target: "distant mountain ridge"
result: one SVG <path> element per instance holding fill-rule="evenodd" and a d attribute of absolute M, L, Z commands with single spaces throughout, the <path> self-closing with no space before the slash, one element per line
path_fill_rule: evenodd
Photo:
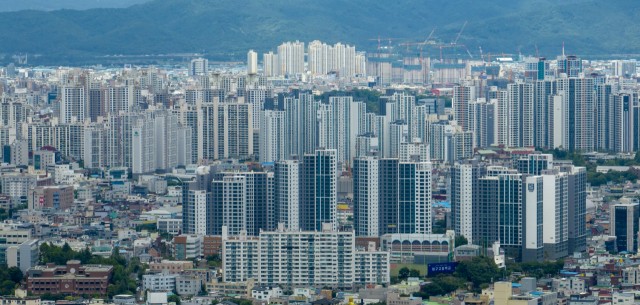
<path fill-rule="evenodd" d="M 53 0 L 55 1 L 49 0 L 0 0 L 0 12 L 5 12 L 25 10 L 39 10 L 48 11 L 64 9 L 85 10 L 95 8 L 125 8 L 137 4 L 141 4 L 150 0 Z"/>
<path fill-rule="evenodd" d="M 275 49 L 281 42 L 299 40 L 307 43 L 316 39 L 329 43 L 340 42 L 357 46 L 357 50 L 374 51 L 378 43 L 369 39 L 380 37 L 405 38 L 392 42 L 395 46 L 404 41 L 423 41 L 436 25 L 435 39 L 449 44 L 459 32 L 464 22 L 469 21 L 458 43 L 466 45 L 471 52 L 477 55 L 479 46 L 486 52 L 500 52 L 516 54 L 519 45 L 525 54 L 533 54 L 537 45 L 541 55 L 554 56 L 560 53 L 563 40 L 567 46 L 567 53 L 602 55 L 617 53 L 640 53 L 639 23 L 632 18 L 639 12 L 640 2 L 628 0 L 607 1 L 595 0 L 506 0 L 484 1 L 456 0 L 445 1 L 433 0 L 326 0 L 322 1 L 302 0 L 156 0 L 120 9 L 61 10 L 48 12 L 32 10 L 0 13 L 0 53 L 8 54 L 25 53 L 53 54 L 72 56 L 161 54 L 184 52 L 196 52 L 214 54 L 242 54 L 251 49 L 261 52 Z M 438 53 L 437 49 L 425 48 L 433 57 Z"/>

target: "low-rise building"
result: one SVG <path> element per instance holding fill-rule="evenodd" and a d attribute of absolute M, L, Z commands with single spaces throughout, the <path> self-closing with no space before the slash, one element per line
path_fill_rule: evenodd
<path fill-rule="evenodd" d="M 157 225 L 158 231 L 162 232 L 166 232 L 170 234 L 175 235 L 179 234 L 182 229 L 182 219 L 181 219 L 159 218 L 161 219 L 157 219 Z"/>
<path fill-rule="evenodd" d="M 65 186 L 40 186 L 33 189 L 33 193 L 29 195 L 28 200 L 29 208 L 33 210 L 40 210 L 44 208 L 53 208 L 63 210 L 71 208 L 74 202 L 74 187 L 70 185 Z"/>
<path fill-rule="evenodd" d="M 113 296 L 113 303 L 117 305 L 132 305 L 136 304 L 136 300 L 135 296 L 126 294 L 120 294 L 122 295 L 117 295 Z"/>
<path fill-rule="evenodd" d="M 191 258 L 195 258 L 199 259 L 203 258 L 203 247 L 204 235 L 183 235 L 174 237 L 173 241 L 174 251 L 174 257 L 179 260 L 183 260 Z"/>
<path fill-rule="evenodd" d="M 159 263 L 151 263 L 149 266 L 149 272 L 154 273 L 160 273 L 167 270 L 170 274 L 178 274 L 182 272 L 187 269 L 193 269 L 193 261 L 179 261 L 163 260 Z"/>
<path fill-rule="evenodd" d="M 61 293 L 76 296 L 97 293 L 102 296 L 106 294 L 108 285 L 113 273 L 113 267 L 100 265 L 81 265 L 80 261 L 74 260 L 69 260 L 65 266 L 56 266 L 51 263 L 44 266 L 36 266 L 28 269 L 26 277 L 27 290 L 35 295 L 47 293 L 56 294 Z"/>
<path fill-rule="evenodd" d="M 175 288 L 179 295 L 183 296 L 186 295 L 195 295 L 201 290 L 203 281 L 199 277 L 195 276 L 180 276 L 175 279 Z"/>
<path fill-rule="evenodd" d="M 17 295 L 13 297 L 11 296 L 0 296 L 0 304 L 7 305 L 40 305 L 41 301 L 40 297 L 25 296 L 17 296 Z M 17 291 L 16 294 L 18 294 Z"/>
<path fill-rule="evenodd" d="M 242 282 L 218 282 L 215 278 L 210 282 L 206 284 L 207 291 L 212 292 L 218 292 L 219 295 L 227 296 L 232 294 L 238 296 L 246 298 L 251 296 L 251 291 L 255 285 L 255 282 L 252 278 Z"/>
<path fill-rule="evenodd" d="M 26 273 L 28 269 L 37 265 L 39 261 L 39 253 L 38 240 L 27 240 L 19 245 L 15 245 L 9 246 L 6 250 L 6 262 L 9 267 L 19 267 L 23 273 Z"/>
<path fill-rule="evenodd" d="M 260 286 L 256 286 L 251 290 L 251 294 L 252 298 L 269 303 L 272 298 L 276 298 L 281 297 L 283 293 L 282 289 L 278 286 L 272 285 L 262 285 Z"/>
<path fill-rule="evenodd" d="M 386 301 L 388 305 L 421 305 L 422 303 L 422 298 L 418 297 L 402 297 L 397 293 L 388 293 L 387 295 L 387 299 Z"/>
<path fill-rule="evenodd" d="M 220 236 L 205 236 L 203 242 L 203 252 L 205 258 L 208 256 L 216 254 L 220 254 L 222 247 L 222 237 Z"/>
<path fill-rule="evenodd" d="M 557 305 L 556 292 L 542 292 L 534 291 L 526 293 L 514 295 L 512 291 L 512 283 L 508 282 L 496 282 L 494 285 L 494 305 Z"/>
<path fill-rule="evenodd" d="M 143 275 L 143 283 L 142 287 L 146 292 L 146 290 L 154 292 L 172 292 L 176 287 L 176 280 L 179 276 L 179 274 L 172 274 L 165 270 L 163 272 L 155 274 L 149 274 Z"/>

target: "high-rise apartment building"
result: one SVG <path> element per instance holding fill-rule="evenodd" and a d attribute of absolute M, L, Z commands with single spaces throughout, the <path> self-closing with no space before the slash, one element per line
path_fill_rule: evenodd
<path fill-rule="evenodd" d="M 462 127 L 463 131 L 470 131 L 470 123 L 468 120 L 468 105 L 471 103 L 476 101 L 476 86 L 455 86 L 454 88 L 452 101 L 454 116 L 454 120 L 456 120 L 458 125 Z"/>
<path fill-rule="evenodd" d="M 418 156 L 414 156 L 411 162 L 399 162 L 398 171 L 398 233 L 420 233 L 427 234 L 431 233 L 431 173 L 432 167 L 430 162 L 420 162 Z"/>
<path fill-rule="evenodd" d="M 300 185 L 300 229 L 308 231 L 318 230 L 322 230 L 322 223 L 330 223 L 335 231 L 337 227 L 337 155 L 337 151 L 333 149 L 318 148 L 313 154 L 304 154 L 301 166 Z"/>
<path fill-rule="evenodd" d="M 474 234 L 474 229 L 477 230 L 482 227 L 482 222 L 476 216 L 479 211 L 478 199 L 479 179 L 485 175 L 485 165 L 476 161 L 469 160 L 462 163 L 456 163 L 451 168 L 451 176 L 449 182 L 447 194 L 450 194 L 451 212 L 452 219 L 451 226 L 457 235 L 465 236 L 471 245 L 475 242 L 474 237 L 478 234 Z"/>
<path fill-rule="evenodd" d="M 355 281 L 360 284 L 383 284 L 389 282 L 389 252 L 377 251 L 373 248 L 366 251 L 357 251 L 355 244 L 355 236 L 353 232 L 339 232 L 332 228 L 332 224 L 326 223 L 318 230 L 311 231 L 287 230 L 282 225 L 278 226 L 277 230 L 261 232 L 258 238 L 251 238 L 244 235 L 237 237 L 229 237 L 223 233 L 223 245 L 222 256 L 224 281 L 244 281 L 248 279 L 253 279 L 265 284 L 274 285 L 285 285 L 291 287 L 329 287 L 340 289 L 351 287 Z M 300 251 L 288 251 L 292 247 Z"/>
<path fill-rule="evenodd" d="M 293 43 L 290 42 L 284 43 L 278 47 L 278 57 L 279 69 L 280 75 L 293 75 L 301 73 L 304 73 L 304 63 L 305 65 L 304 57 L 305 51 L 304 42 L 297 41 Z"/>
<path fill-rule="evenodd" d="M 88 114 L 91 119 L 91 122 L 97 122 L 98 117 L 104 117 L 108 114 L 107 103 L 107 89 L 90 89 L 88 96 Z"/>
<path fill-rule="evenodd" d="M 554 260 L 568 255 L 568 239 L 569 223 L 568 218 L 569 196 L 569 177 L 566 173 L 562 173 L 558 168 L 541 171 L 544 191 L 543 195 L 544 199 L 543 214 L 543 231 L 544 253 L 545 259 Z"/>
<path fill-rule="evenodd" d="M 247 55 L 247 73 L 250 74 L 256 74 L 258 69 L 257 68 L 257 53 L 252 50 L 250 50 Z"/>
<path fill-rule="evenodd" d="M 268 77 L 279 76 L 280 74 L 280 67 L 278 54 L 273 54 L 273 52 L 271 52 L 263 54 L 263 75 Z"/>
<path fill-rule="evenodd" d="M 216 136 L 215 145 L 217 154 L 214 158 L 246 157 L 253 154 L 253 110 L 251 104 L 240 102 L 229 102 L 217 105 L 217 126 L 212 130 L 216 130 Z"/>
<path fill-rule="evenodd" d="M 188 71 L 189 76 L 202 75 L 206 75 L 208 72 L 208 60 L 206 59 L 200 58 L 199 58 L 191 60 L 189 67 L 189 73 Z"/>
<path fill-rule="evenodd" d="M 542 171 L 553 168 L 553 154 L 531 154 L 522 157 L 516 160 L 516 164 L 518 172 L 522 174 L 535 175 L 541 175 Z"/>
<path fill-rule="evenodd" d="M 260 112 L 261 120 L 259 141 L 260 139 L 259 156 L 260 162 L 274 162 L 286 159 L 286 118 L 286 112 L 280 111 L 265 110 L 265 111 Z"/>
<path fill-rule="evenodd" d="M 294 231 L 300 229 L 300 204 L 301 200 L 300 193 L 300 169 L 301 165 L 298 160 L 282 160 L 274 163 L 274 191 L 275 213 L 276 223 L 282 223 L 286 229 Z"/>
<path fill-rule="evenodd" d="M 379 160 L 376 156 L 371 155 L 367 156 L 363 156 L 353 159 L 353 200 L 354 204 L 353 209 L 354 228 L 356 236 L 376 237 L 380 235 L 378 231 L 379 226 L 378 222 L 379 218 Z"/>
<path fill-rule="evenodd" d="M 64 124 L 67 123 L 84 122 L 85 114 L 86 97 L 85 94 L 84 87 L 61 87 L 59 95 L 59 113 L 60 123 Z"/>

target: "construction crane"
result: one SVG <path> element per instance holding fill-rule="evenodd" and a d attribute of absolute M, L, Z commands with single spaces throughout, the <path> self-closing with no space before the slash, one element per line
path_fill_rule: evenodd
<path fill-rule="evenodd" d="M 454 48 L 454 63 L 455 61 L 455 55 L 456 57 L 455 50 L 456 46 L 460 47 L 464 47 L 471 59 L 473 59 L 473 57 L 465 45 L 440 45 L 436 47 L 432 47 L 435 49 L 440 49 L 440 60 L 442 63 L 442 48 L 447 48 L 451 47 Z"/>
<path fill-rule="evenodd" d="M 515 56 L 512 54 L 508 54 L 502 53 L 491 55 L 491 53 L 488 53 L 488 55 L 484 55 L 483 57 L 487 57 L 487 61 L 490 65 L 491 61 L 491 57 L 496 57 Z"/>
<path fill-rule="evenodd" d="M 458 62 L 457 61 L 456 54 L 456 48 L 457 42 L 461 35 L 467 23 L 466 20 L 461 30 L 453 43 L 454 59 L 454 63 Z"/>
<path fill-rule="evenodd" d="M 434 32 L 437 27 L 435 27 L 425 41 L 421 43 L 417 42 L 418 43 L 408 43 L 410 42 L 399 44 L 399 46 L 406 46 L 407 48 L 407 54 L 409 51 L 409 45 L 420 45 L 420 49 L 422 52 L 422 46 L 423 46 L 428 43 L 429 40 L 432 36 Z"/>
<path fill-rule="evenodd" d="M 462 45 L 460 46 L 464 47 L 471 59 L 473 59 L 473 56 L 472 55 L 465 45 Z"/>
<path fill-rule="evenodd" d="M 345 160 L 346 165 L 349 179 L 351 179 L 352 173 L 353 158 L 352 156 L 351 160 Z M 361 143 L 362 139 L 361 137 L 358 141 L 356 146 L 354 155 L 358 153 L 359 147 Z"/>
<path fill-rule="evenodd" d="M 389 42 L 389 54 L 391 54 L 391 41 L 394 40 L 401 40 L 406 38 L 381 38 L 379 37 L 375 39 L 370 39 L 368 40 L 373 41 L 377 40 L 378 42 L 378 54 L 380 54 L 381 48 L 381 41 L 384 40 L 388 40 Z"/>

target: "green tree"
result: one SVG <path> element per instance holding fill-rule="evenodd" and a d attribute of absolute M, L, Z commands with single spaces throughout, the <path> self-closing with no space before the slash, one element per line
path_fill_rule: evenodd
<path fill-rule="evenodd" d="M 16 283 L 20 283 L 23 279 L 24 277 L 22 272 L 20 268 L 18 267 L 11 267 L 7 269 L 10 280 Z"/>
<path fill-rule="evenodd" d="M 477 287 L 483 283 L 487 283 L 494 279 L 498 278 L 501 274 L 501 270 L 497 266 L 492 258 L 483 255 L 474 257 L 471 261 L 463 261 L 458 264 L 456 268 L 456 275 L 471 282 Z"/>
<path fill-rule="evenodd" d="M 215 299 L 213 300 L 212 300 L 210 305 L 215 305 L 219 303 L 220 302 L 216 299 Z"/>
<path fill-rule="evenodd" d="M 175 295 L 170 295 L 167 300 L 169 301 L 167 302 L 175 302 L 176 305 L 180 305 L 181 301 L 179 297 L 178 296 L 174 294 Z"/>
<path fill-rule="evenodd" d="M 433 283 L 432 284 L 428 284 L 423 286 L 419 294 L 414 294 L 414 296 L 419 296 L 423 298 L 424 300 L 425 296 L 427 298 L 431 296 L 437 296 L 442 295 L 446 292 L 441 288 L 439 284 Z"/>
<path fill-rule="evenodd" d="M 419 270 L 413 269 L 411 269 L 410 272 L 409 276 L 412 277 L 420 277 L 420 273 Z"/>
<path fill-rule="evenodd" d="M 455 241 L 455 245 L 456 247 L 469 244 L 468 243 L 468 241 L 465 236 L 461 235 L 460 235 L 456 237 L 454 241 Z"/>
<path fill-rule="evenodd" d="M 399 278 L 404 279 L 405 279 L 409 276 L 410 272 L 409 268 L 405 267 L 404 267 L 399 270 Z"/>

